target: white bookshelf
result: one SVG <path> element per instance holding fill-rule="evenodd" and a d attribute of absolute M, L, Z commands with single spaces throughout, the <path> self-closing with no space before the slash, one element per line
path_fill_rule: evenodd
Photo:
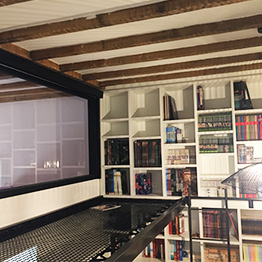
<path fill-rule="evenodd" d="M 115 197 L 145 198 L 160 199 L 177 199 L 177 196 L 167 196 L 166 169 L 172 169 L 195 168 L 197 173 L 198 196 L 223 197 L 225 192 L 220 188 L 221 182 L 240 168 L 247 166 L 249 164 L 238 164 L 237 145 L 242 144 L 254 147 L 254 158 L 262 157 L 261 141 L 237 141 L 236 134 L 235 117 L 241 115 L 262 114 L 262 76 L 251 76 L 244 79 L 219 79 L 199 81 L 162 86 L 113 91 L 105 91 L 101 104 L 101 130 L 102 188 L 102 194 L 106 197 L 104 184 L 105 178 L 105 170 L 109 168 L 118 168 L 122 166 L 104 166 L 104 158 L 103 141 L 109 138 L 125 138 L 129 140 L 129 153 L 130 165 L 124 167 L 130 169 L 130 196 L 109 195 Z M 149 140 L 152 139 L 161 139 L 161 167 L 134 167 L 134 140 Z M 199 153 L 200 136 L 231 136 L 233 143 L 233 152 L 217 153 Z M 231 114 L 232 126 L 231 130 L 203 131 L 198 130 L 198 116 L 219 115 L 220 114 Z M 248 86 L 254 109 L 244 110 L 234 110 L 234 90 L 233 81 L 246 81 Z M 167 161 L 168 151 L 175 149 L 184 149 L 189 147 L 195 151 L 196 163 L 171 164 Z M 136 196 L 135 191 L 135 174 L 141 172 L 152 172 L 152 194 Z M 245 206 L 238 205 L 234 202 L 231 207 L 236 209 L 239 229 L 239 240 L 232 239 L 232 245 L 239 247 L 240 262 L 244 262 L 242 254 L 242 246 L 245 241 L 261 241 L 262 233 L 258 237 L 242 235 L 241 230 L 241 210 Z M 166 93 L 175 99 L 179 119 L 173 120 L 164 120 L 163 97 Z M 184 139 L 183 143 L 166 143 L 166 129 L 169 125 L 181 128 Z M 197 110 L 196 94 L 196 89 L 200 84 L 203 88 L 205 100 L 205 110 Z M 203 246 L 207 243 L 216 243 L 211 240 L 205 241 L 193 239 L 196 250 L 196 262 L 199 255 L 204 262 L 204 251 Z M 168 235 L 166 229 L 164 234 L 166 252 L 170 252 L 170 241 L 176 238 Z M 211 208 L 217 206 L 221 207 L 220 201 L 212 200 L 205 201 L 203 207 Z M 203 222 L 201 218 L 193 226 L 201 233 Z M 156 261 L 140 257 L 135 261 Z M 229 197 L 235 193 L 228 189 Z M 166 262 L 171 260 L 166 258 Z M 222 240 L 221 244 L 225 244 Z"/>

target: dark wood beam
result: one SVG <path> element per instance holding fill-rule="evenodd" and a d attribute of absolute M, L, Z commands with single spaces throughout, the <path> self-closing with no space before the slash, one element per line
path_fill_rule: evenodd
<path fill-rule="evenodd" d="M 59 57 L 78 55 L 82 54 L 112 50 L 147 45 L 191 38 L 226 33 L 236 31 L 256 28 L 261 26 L 262 22 L 262 15 L 257 15 L 255 16 L 227 20 L 206 24 L 195 25 L 178 29 L 174 29 L 151 33 L 123 37 L 90 43 L 73 45 L 61 47 L 57 47 L 32 51 L 30 53 L 31 58 L 34 60 L 38 60 Z"/>
<path fill-rule="evenodd" d="M 103 72 L 99 73 L 87 74 L 82 75 L 82 79 L 86 81 L 96 79 L 107 79 L 121 77 L 138 75 L 142 75 L 158 73 L 171 71 L 175 71 L 189 69 L 214 66 L 223 65 L 231 63 L 237 63 L 251 61 L 262 60 L 262 53 L 255 53 L 253 54 L 249 54 L 233 56 L 214 58 L 200 60 L 192 61 L 161 65 L 146 67 L 142 67 L 138 68 L 121 70 L 117 71 L 111 71 Z"/>
<path fill-rule="evenodd" d="M 177 79 L 186 78 L 204 76 L 222 74 L 244 71 L 262 69 L 262 63 L 256 63 L 247 65 L 231 66 L 218 68 L 206 69 L 183 72 L 166 74 L 148 76 L 144 77 L 140 77 L 124 79 L 115 80 L 103 81 L 100 82 L 101 87 L 105 87 L 109 86 L 120 85 L 135 83 L 138 83 L 156 81 L 173 79 Z"/>
<path fill-rule="evenodd" d="M 182 1 L 178 0 L 169 0 L 157 3 L 126 9 L 115 11 L 115 12 L 100 14 L 94 18 L 88 19 L 85 17 L 78 18 L 66 21 L 63 21 L 47 24 L 12 30 L 0 33 L 0 43 L 4 43 L 22 41 L 32 39 L 45 37 L 62 34 L 76 32 L 86 30 L 127 23 L 160 17 L 177 14 L 185 12 L 194 11 L 205 8 L 209 8 L 224 5 L 237 3 L 251 0 L 186 0 Z M 1 1 L 4 2 L 11 2 L 11 0 Z M 13 2 L 19 2 L 18 0 L 16 1 L 13 0 Z"/>
<path fill-rule="evenodd" d="M 41 99 L 54 98 L 59 97 L 70 96 L 70 95 L 63 92 L 48 88 L 36 88 L 38 89 L 22 90 L 16 91 L 12 91 L 0 92 L 0 103 L 9 102 L 21 101 L 28 100 L 34 100 Z"/>
<path fill-rule="evenodd" d="M 5 44 L 0 45 L 0 48 L 7 51 L 11 52 L 25 58 L 30 59 L 30 55 L 29 51 L 22 48 L 16 45 L 9 43 Z"/>
<path fill-rule="evenodd" d="M 0 7 L 3 6 L 11 5 L 24 2 L 31 1 L 33 0 L 0 0 Z"/>
<path fill-rule="evenodd" d="M 1 47 L 2 49 L 13 53 L 28 59 L 30 59 L 29 51 L 26 50 L 14 44 L 7 43 L 9 44 L 4 44 L 0 45 L 0 49 Z M 44 59 L 46 60 L 41 60 L 35 61 L 40 64 L 58 71 L 60 71 L 59 65 L 56 63 L 48 59 Z M 70 71 L 65 73 L 76 79 L 82 80 L 82 78 L 81 74 L 78 73 L 71 70 Z M 99 83 L 96 81 L 85 81 L 97 87 L 99 87 Z"/>
<path fill-rule="evenodd" d="M 2 84 L 0 84 L 0 91 L 4 90 L 19 89 L 20 89 L 37 88 L 41 86 L 41 85 L 31 82 L 27 81 L 19 81 L 21 82 L 17 82 Z"/>
<path fill-rule="evenodd" d="M 262 37 L 255 37 L 253 38 L 236 40 L 195 46 L 183 48 L 173 49 L 140 54 L 113 58 L 79 62 L 75 63 L 65 64 L 60 65 L 60 70 L 62 71 L 81 70 L 93 68 L 105 67 L 142 62 L 145 62 L 173 58 L 177 58 L 185 56 L 189 56 L 198 55 L 216 52 L 225 51 L 254 47 L 262 45 Z"/>

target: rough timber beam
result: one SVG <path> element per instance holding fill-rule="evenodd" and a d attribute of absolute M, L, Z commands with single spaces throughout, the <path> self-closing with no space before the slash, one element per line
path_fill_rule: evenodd
<path fill-rule="evenodd" d="M 178 40 L 187 39 L 194 37 L 206 36 L 225 33 L 249 29 L 258 28 L 261 24 L 262 19 L 262 15 L 257 15 L 255 16 L 247 17 L 221 21 L 207 24 L 203 24 L 186 27 L 177 29 L 167 30 L 158 32 L 139 35 L 135 35 L 113 39 L 83 44 L 72 45 L 68 46 L 36 50 L 31 52 L 30 55 L 33 60 L 37 60 L 60 57 L 77 55 L 89 53 L 120 49 L 151 44 L 161 43 L 165 42 Z"/>
<path fill-rule="evenodd" d="M 31 1 L 33 0 L 0 0 L 0 7 L 3 6 L 11 5 L 24 2 Z"/>
<path fill-rule="evenodd" d="M 147 67 L 128 69 L 116 71 L 101 72 L 101 73 L 86 74 L 82 75 L 82 79 L 86 81 L 96 79 L 107 79 L 120 77 L 140 75 L 152 74 L 164 72 L 175 71 L 189 69 L 205 67 L 211 67 L 233 63 L 237 63 L 251 61 L 262 60 L 262 53 L 255 53 L 253 54 L 248 54 L 233 56 L 214 58 L 192 61 L 161 65 Z"/>
<path fill-rule="evenodd" d="M 127 23 L 171 15 L 173 15 L 185 12 L 194 11 L 205 8 L 209 8 L 224 5 L 237 3 L 251 0 L 174 0 L 169 0 L 156 3 L 127 9 L 119 10 L 114 12 L 97 15 L 95 18 L 88 19 L 85 17 L 78 18 L 66 21 L 57 22 L 46 25 L 39 25 L 21 29 L 17 29 L 0 33 L 0 43 L 4 43 L 21 41 L 68 33 L 76 32 L 86 30 Z M 7 0 L 1 2 L 19 2 L 19 0 L 15 1 Z"/>
<path fill-rule="evenodd" d="M 255 37 L 253 38 L 245 39 L 229 41 L 222 42 L 196 46 L 183 48 L 173 49 L 153 52 L 141 54 L 119 57 L 107 59 L 103 59 L 91 61 L 86 61 L 75 63 L 68 64 L 64 64 L 60 65 L 60 70 L 62 71 L 81 70 L 101 67 L 118 66 L 116 65 L 130 64 L 140 62 L 145 62 L 158 60 L 165 59 L 176 58 L 185 56 L 189 56 L 198 55 L 216 52 L 233 50 L 246 48 L 260 46 L 262 45 L 262 37 Z"/>
<path fill-rule="evenodd" d="M 44 99 L 60 97 L 69 96 L 71 96 L 63 92 L 55 90 L 48 88 L 40 88 L 36 89 L 22 90 L 16 91 L 12 91 L 0 92 L 0 103 L 7 102 L 11 102 L 29 100 Z"/>
<path fill-rule="evenodd" d="M 37 84 L 32 82 L 26 81 L 20 81 L 18 82 L 8 83 L 4 84 L 0 84 L 0 91 L 6 90 L 17 89 L 22 89 L 33 88 L 37 88 L 41 86 Z"/>
<path fill-rule="evenodd" d="M 122 85 L 126 84 L 137 83 L 166 80 L 173 79 L 177 79 L 194 77 L 212 75 L 222 74 L 227 73 L 231 73 L 243 71 L 254 70 L 262 69 L 262 63 L 256 63 L 247 65 L 231 66 L 218 68 L 206 69 L 183 72 L 166 74 L 165 74 L 149 76 L 124 79 L 115 80 L 103 81 L 100 82 L 101 87 L 105 87 L 117 85 Z"/>

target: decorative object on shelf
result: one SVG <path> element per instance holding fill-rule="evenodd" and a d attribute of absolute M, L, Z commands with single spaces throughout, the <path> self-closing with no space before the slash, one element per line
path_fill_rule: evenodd
<path fill-rule="evenodd" d="M 203 110 L 205 109 L 204 104 L 204 88 L 203 90 L 202 86 L 198 85 L 200 86 L 197 86 L 197 109 L 199 110 Z"/>
<path fill-rule="evenodd" d="M 233 187 L 234 188 L 239 187 L 239 193 L 240 197 L 245 198 L 261 198 L 262 196 L 262 164 L 261 162 L 259 163 L 253 164 L 239 170 L 221 182 L 222 184 Z"/>
<path fill-rule="evenodd" d="M 152 186 L 151 173 L 137 173 L 135 176 L 135 183 L 136 195 L 147 195 L 151 193 L 152 193 Z"/>
<path fill-rule="evenodd" d="M 178 114 L 175 99 L 171 96 L 167 94 L 166 93 L 163 97 L 164 113 L 164 120 L 174 120 L 178 119 Z"/>
<path fill-rule="evenodd" d="M 253 109 L 253 107 L 252 103 L 248 89 L 246 82 L 242 81 L 237 81 L 239 82 L 234 82 L 234 95 L 235 109 L 238 110 L 249 109 Z"/>

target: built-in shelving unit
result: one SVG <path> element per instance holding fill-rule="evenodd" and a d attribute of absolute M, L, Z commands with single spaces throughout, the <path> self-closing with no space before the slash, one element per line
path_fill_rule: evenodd
<path fill-rule="evenodd" d="M 190 169 L 196 176 L 197 193 L 199 197 L 224 197 L 224 191 L 221 187 L 221 182 L 239 169 L 262 159 L 262 130 L 256 137 L 250 138 L 250 134 L 254 127 L 254 121 L 259 121 L 259 117 L 262 113 L 262 93 L 261 84 L 262 80 L 260 76 L 242 78 L 247 84 L 254 109 L 242 110 L 236 110 L 234 104 L 234 83 L 241 79 L 219 79 L 181 83 L 165 86 L 160 86 L 114 91 L 106 91 L 101 103 L 102 169 L 102 181 L 105 181 L 105 171 L 109 168 L 119 169 L 123 167 L 119 166 L 107 166 L 104 162 L 104 141 L 110 138 L 126 138 L 129 142 L 129 165 L 125 166 L 129 171 L 129 180 L 130 193 L 127 197 L 162 198 L 177 199 L 188 191 L 182 189 L 180 194 L 172 194 L 170 184 L 174 183 L 170 169 L 175 174 L 176 170 L 182 172 L 182 183 L 185 171 Z M 204 261 L 204 255 L 210 248 L 215 247 L 219 250 L 225 249 L 225 240 L 218 241 L 211 239 L 203 240 L 203 218 L 200 210 L 201 215 L 193 213 L 193 234 L 200 236 L 193 239 L 194 261 Z M 149 141 L 159 139 L 161 151 L 161 166 L 137 166 L 137 149 L 135 145 L 138 141 Z M 243 262 L 252 261 L 244 259 L 243 250 L 253 244 L 260 248 L 262 241 L 261 234 L 255 238 L 242 233 L 241 226 L 243 215 L 240 206 L 235 206 L 235 211 L 239 235 L 239 239 L 232 238 L 231 243 L 234 247 L 239 261 Z M 136 174 L 150 174 L 151 191 L 144 195 L 136 195 Z M 170 236 L 166 227 L 164 235 L 166 256 L 165 261 L 171 261 L 170 253 L 172 249 L 173 240 L 184 239 L 185 243 L 189 240 L 189 236 Z M 239 139 L 238 129 L 241 124 L 237 124 L 242 117 L 246 130 L 241 132 L 248 132 L 248 139 Z M 204 93 L 202 109 L 198 109 L 198 98 L 197 89 L 200 85 Z M 239 197 L 239 191 L 228 188 L 228 197 Z M 154 258 L 139 257 L 139 261 L 154 261 Z M 206 201 L 206 208 L 213 207 L 214 200 Z M 256 114 L 257 118 L 251 118 L 250 129 L 245 116 L 251 117 Z M 140 153 L 146 158 L 151 148 Z M 248 159 L 242 160 L 241 153 L 247 158 L 247 150 L 251 154 Z M 106 195 L 104 183 L 102 183 L 102 194 Z M 170 114 L 169 110 L 176 110 L 177 114 Z M 109 196 L 122 197 L 115 194 Z M 204 129 L 203 124 L 207 125 Z M 187 261 L 185 257 L 183 261 Z"/>

